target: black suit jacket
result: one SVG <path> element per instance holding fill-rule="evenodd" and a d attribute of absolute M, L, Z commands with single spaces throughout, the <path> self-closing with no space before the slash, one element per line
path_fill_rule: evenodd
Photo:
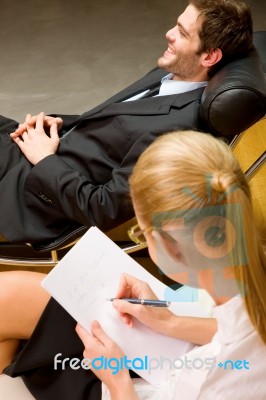
<path fill-rule="evenodd" d="M 62 116 L 65 122 L 59 148 L 56 154 L 47 157 L 33 167 L 14 148 L 15 144 L 10 144 L 7 153 L 16 152 L 17 161 L 0 180 L 0 232 L 10 241 L 28 240 L 33 241 L 49 239 L 58 236 L 70 223 L 76 222 L 90 226 L 95 225 L 105 231 L 132 217 L 133 212 L 128 193 L 128 178 L 138 157 L 153 140 L 163 133 L 179 129 L 196 129 L 198 125 L 198 109 L 203 89 L 199 89 L 182 94 L 150 98 L 127 102 L 122 101 L 150 87 L 160 81 L 165 72 L 159 69 L 155 69 L 138 81 L 100 105 L 80 116 Z"/>

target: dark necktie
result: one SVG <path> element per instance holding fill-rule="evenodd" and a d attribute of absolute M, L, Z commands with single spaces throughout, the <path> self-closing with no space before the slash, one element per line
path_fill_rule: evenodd
<path fill-rule="evenodd" d="M 147 92 L 143 97 L 142 95 L 141 99 L 152 97 L 158 94 L 159 94 L 160 86 L 161 86 L 161 82 L 157 84 L 156 85 L 156 86 L 150 88 L 149 92 Z"/>

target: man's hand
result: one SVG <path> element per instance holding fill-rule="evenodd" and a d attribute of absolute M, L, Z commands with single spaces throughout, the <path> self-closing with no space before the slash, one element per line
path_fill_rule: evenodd
<path fill-rule="evenodd" d="M 84 358 L 87 358 L 91 360 L 102 356 L 109 360 L 114 358 L 119 359 L 124 357 L 124 353 L 105 333 L 100 325 L 97 321 L 93 321 L 91 328 L 91 335 L 84 330 L 80 325 L 77 324 L 76 331 L 83 343 L 85 348 L 83 354 Z M 122 399 L 135 400 L 137 399 L 136 395 L 129 373 L 128 369 L 122 369 L 114 373 L 110 368 L 104 369 L 96 369 L 91 368 L 95 374 L 108 388 L 110 392 L 112 400 L 118 400 Z"/>
<path fill-rule="evenodd" d="M 52 123 L 50 129 L 50 138 L 46 133 L 44 129 L 44 113 L 40 113 L 36 118 L 36 124 L 34 123 L 35 119 L 30 116 L 32 115 L 27 115 L 25 123 L 26 125 L 26 132 L 25 130 L 20 134 L 15 132 L 10 134 L 11 137 L 16 143 L 20 148 L 22 152 L 29 161 L 34 165 L 35 165 L 43 159 L 49 155 L 55 154 L 58 148 L 59 144 L 58 127 L 56 123 Z"/>
<path fill-rule="evenodd" d="M 21 136 L 24 132 L 27 132 L 27 125 L 29 124 L 34 126 L 36 124 L 37 118 L 39 116 L 31 116 L 29 119 L 29 115 L 27 115 L 24 123 L 19 124 L 19 125 L 15 132 L 12 133 L 11 136 L 14 140 L 17 137 Z M 63 124 L 63 122 L 62 118 L 58 117 L 53 117 L 44 115 L 44 129 L 50 131 L 51 126 L 56 123 L 58 131 L 62 128 Z"/>

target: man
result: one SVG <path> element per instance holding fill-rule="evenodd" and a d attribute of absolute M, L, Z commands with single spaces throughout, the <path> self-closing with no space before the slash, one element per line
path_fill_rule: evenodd
<path fill-rule="evenodd" d="M 67 227 L 75 222 L 89 226 L 96 225 L 105 231 L 132 217 L 134 212 L 128 199 L 127 180 L 134 164 L 141 152 L 158 136 L 165 132 L 180 129 L 196 129 L 198 125 L 198 110 L 204 86 L 215 68 L 235 58 L 245 55 L 252 49 L 252 21 L 249 8 L 240 0 L 191 0 L 183 14 L 178 18 L 176 26 L 166 33 L 168 48 L 158 62 L 159 67 L 149 73 L 137 82 L 97 107 L 79 116 L 63 116 L 63 120 L 40 115 L 36 117 L 27 116 L 26 121 L 9 138 L 9 133 L 17 126 L 10 120 L 2 119 L 0 174 L 0 234 L 9 241 L 35 241 L 55 238 Z M 146 98 L 144 96 L 161 83 L 163 79 L 158 96 Z"/>

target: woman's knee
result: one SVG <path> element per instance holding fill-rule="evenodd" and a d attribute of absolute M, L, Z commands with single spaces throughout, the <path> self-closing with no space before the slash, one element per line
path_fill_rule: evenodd
<path fill-rule="evenodd" d="M 19 298 L 21 294 L 19 291 L 21 287 L 20 273 L 16 271 L 12 271 L 8 272 L 1 272 L 0 275 L 0 308 L 1 318 L 4 312 L 8 315 L 9 308 L 12 303 L 16 301 L 17 301 L 18 296 Z"/>
<path fill-rule="evenodd" d="M 38 273 L 22 271 L 12 271 L 10 272 L 0 272 L 0 340 L 11 339 L 9 338 L 21 339 L 28 338 L 31 334 L 35 327 L 41 314 L 50 298 L 49 294 L 44 291 L 40 284 L 45 275 Z"/>

